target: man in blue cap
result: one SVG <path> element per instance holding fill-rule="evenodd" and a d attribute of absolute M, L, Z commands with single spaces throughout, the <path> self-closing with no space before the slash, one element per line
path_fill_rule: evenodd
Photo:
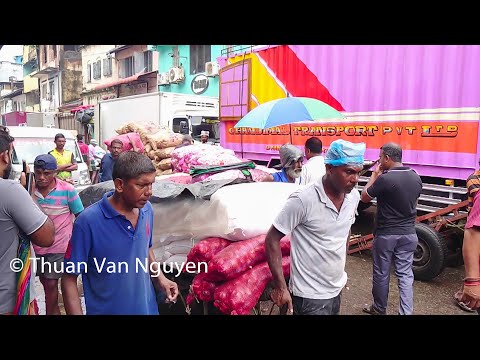
<path fill-rule="evenodd" d="M 62 276 L 63 270 L 63 261 L 66 250 L 72 234 L 74 216 L 77 216 L 84 208 L 82 203 L 73 185 L 56 177 L 57 173 L 57 163 L 55 157 L 50 154 L 43 154 L 36 157 L 34 161 L 35 185 L 35 195 L 40 206 L 44 212 L 53 222 L 55 226 L 55 236 L 53 244 L 49 247 L 40 247 L 33 244 L 37 259 L 34 266 L 35 266 L 45 292 L 46 312 L 47 315 L 60 315 L 58 303 L 58 279 Z"/>
<path fill-rule="evenodd" d="M 266 254 L 274 285 L 271 295 L 272 300 L 279 306 L 287 305 L 288 309 L 287 314 L 310 315 L 338 315 L 340 311 L 341 292 L 347 281 L 347 275 L 345 271 L 346 256 L 350 229 L 355 220 L 355 214 L 360 198 L 359 192 L 354 189 L 358 181 L 363 166 L 365 143 L 357 144 L 342 140 L 335 140 L 331 145 L 325 157 L 326 173 L 320 180 L 310 184 L 292 194 L 274 221 L 266 236 Z M 282 270 L 282 256 L 279 243 L 286 234 L 291 234 L 291 261 L 289 286 L 287 286 Z"/>

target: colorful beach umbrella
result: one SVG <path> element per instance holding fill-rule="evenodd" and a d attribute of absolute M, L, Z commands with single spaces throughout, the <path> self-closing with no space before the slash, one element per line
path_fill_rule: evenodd
<path fill-rule="evenodd" d="M 270 101 L 262 104 L 250 111 L 236 123 L 235 128 L 239 128 L 246 127 L 264 129 L 300 122 L 312 121 L 316 121 L 324 119 L 345 119 L 344 115 L 329 105 L 319 100 L 305 97 L 288 97 Z"/>

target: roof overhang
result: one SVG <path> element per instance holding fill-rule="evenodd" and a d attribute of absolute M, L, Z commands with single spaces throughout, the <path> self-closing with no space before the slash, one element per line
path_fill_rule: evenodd
<path fill-rule="evenodd" d="M 0 98 L 1 99 L 9 99 L 19 95 L 23 94 L 23 88 L 19 89 L 17 89 L 1 97 Z"/>
<path fill-rule="evenodd" d="M 78 99 L 64 104 L 58 108 L 59 112 L 64 112 L 69 111 L 81 105 L 82 105 L 83 101 L 82 99 Z"/>
<path fill-rule="evenodd" d="M 112 82 L 104 84 L 99 85 L 94 88 L 94 90 L 101 90 L 107 88 L 135 82 L 141 80 L 151 78 L 156 78 L 158 73 L 158 71 L 150 71 L 152 72 L 143 73 L 135 75 Z"/>
<path fill-rule="evenodd" d="M 89 109 L 94 108 L 94 105 L 81 105 L 76 107 L 75 107 L 70 110 L 71 113 L 75 113 L 79 111 Z"/>
<path fill-rule="evenodd" d="M 47 76 L 59 70 L 57 67 L 52 67 L 48 66 L 48 67 L 42 69 L 30 74 L 31 77 L 42 77 Z"/>
<path fill-rule="evenodd" d="M 121 51 L 128 48 L 132 46 L 133 45 L 122 45 L 108 51 L 107 52 L 106 54 L 108 55 L 113 54 L 117 52 Z"/>

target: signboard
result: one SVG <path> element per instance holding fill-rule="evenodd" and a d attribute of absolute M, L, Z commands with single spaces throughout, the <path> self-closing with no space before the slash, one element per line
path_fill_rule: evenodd
<path fill-rule="evenodd" d="M 123 84 L 120 86 L 119 93 L 119 97 L 131 96 L 132 95 L 146 94 L 148 91 L 146 82 L 142 83 L 132 84 Z"/>
<path fill-rule="evenodd" d="M 191 86 L 192 92 L 197 95 L 200 94 L 204 93 L 208 88 L 209 82 L 209 80 L 207 76 L 203 74 L 198 74 L 192 79 Z"/>
<path fill-rule="evenodd" d="M 340 138 L 354 142 L 366 142 L 368 148 L 378 149 L 384 144 L 391 141 L 402 144 L 405 149 L 414 150 L 454 152 L 475 154 L 477 149 L 478 122 L 461 122 L 453 120 L 449 122 L 430 121 L 414 122 L 403 122 L 383 124 L 340 122 L 333 124 L 317 124 L 307 123 L 287 125 L 263 130 L 254 128 L 234 128 L 235 122 L 228 122 L 226 130 L 226 141 L 232 143 L 243 141 L 245 143 L 262 144 L 266 146 L 281 144 L 290 141 L 290 132 L 293 145 L 303 145 L 308 137 L 315 136 L 321 139 L 324 146 L 328 146 L 332 141 Z M 243 140 L 240 139 L 240 134 L 243 134 Z"/>

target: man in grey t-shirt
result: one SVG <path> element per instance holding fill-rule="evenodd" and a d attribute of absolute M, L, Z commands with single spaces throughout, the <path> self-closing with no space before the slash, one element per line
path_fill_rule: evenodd
<path fill-rule="evenodd" d="M 348 241 L 351 226 L 355 221 L 355 213 L 361 196 L 355 188 L 358 181 L 360 172 L 363 168 L 363 160 L 365 149 L 365 143 L 356 144 L 342 140 L 335 140 L 331 145 L 325 157 L 326 173 L 321 180 L 306 186 L 291 195 L 282 210 L 277 216 L 267 234 L 265 239 L 267 260 L 273 276 L 274 287 L 271 294 L 272 299 L 278 306 L 289 305 L 287 314 L 310 315 L 337 315 L 340 311 L 341 292 L 347 281 L 345 266 Z M 291 234 L 291 254 L 290 279 L 288 289 L 282 271 L 282 256 L 278 242 L 287 234 Z"/>
<path fill-rule="evenodd" d="M 0 126 L 0 237 L 0 314 L 10 314 L 14 311 L 17 293 L 17 274 L 12 267 L 20 270 L 17 253 L 19 245 L 19 231 L 23 231 L 35 245 L 44 247 L 49 246 L 53 243 L 54 235 L 54 226 L 52 221 L 41 211 L 32 198 L 20 183 L 8 179 L 12 168 L 13 144 L 14 138 L 9 135 L 7 128 Z M 34 274 L 30 280 L 31 286 L 34 286 Z M 25 185 L 25 174 L 22 174 L 21 180 Z"/>

